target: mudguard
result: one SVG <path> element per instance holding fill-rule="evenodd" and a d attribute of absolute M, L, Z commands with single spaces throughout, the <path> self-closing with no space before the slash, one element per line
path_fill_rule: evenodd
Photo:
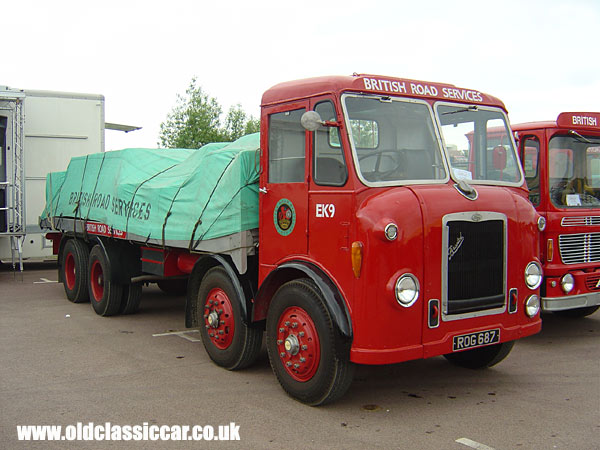
<path fill-rule="evenodd" d="M 319 267 L 309 262 L 303 261 L 290 261 L 279 266 L 268 275 L 262 284 L 255 298 L 254 309 L 252 316 L 254 320 L 263 320 L 273 295 L 280 286 L 286 282 L 299 278 L 308 277 L 315 283 L 321 292 L 333 321 L 342 336 L 347 339 L 352 339 L 353 335 L 352 325 L 350 315 L 343 297 L 336 285 Z"/>

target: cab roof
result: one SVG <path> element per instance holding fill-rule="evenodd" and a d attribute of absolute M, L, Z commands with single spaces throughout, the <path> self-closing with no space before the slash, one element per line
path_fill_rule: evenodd
<path fill-rule="evenodd" d="M 591 131 L 600 132 L 600 113 L 596 112 L 561 112 L 555 121 L 545 121 L 531 122 L 516 124 L 511 124 L 511 128 L 515 131 L 522 131 L 534 129 L 565 128 L 575 130 Z"/>
<path fill-rule="evenodd" d="M 500 107 L 505 110 L 504 103 L 497 98 L 476 90 L 461 88 L 449 84 L 366 74 L 355 74 L 351 76 L 325 76 L 291 81 L 280 83 L 267 90 L 263 95 L 261 106 L 265 106 L 313 97 L 325 94 L 334 94 L 338 95 L 343 92 L 358 92 L 437 100 L 461 103 L 477 104 Z"/>
<path fill-rule="evenodd" d="M 536 129 L 557 128 L 556 121 L 551 121 L 539 121 L 525 122 L 517 124 L 511 124 L 511 128 L 515 131 L 522 131 L 527 130 Z"/>

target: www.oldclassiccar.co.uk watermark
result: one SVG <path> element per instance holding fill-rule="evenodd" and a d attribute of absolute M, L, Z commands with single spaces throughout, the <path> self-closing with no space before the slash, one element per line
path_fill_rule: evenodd
<path fill-rule="evenodd" d="M 215 427 L 208 425 L 203 426 L 197 425 L 192 426 L 186 425 L 156 425 L 145 422 L 140 425 L 118 425 L 107 422 L 103 424 L 95 424 L 91 422 L 86 424 L 79 422 L 74 425 L 63 426 L 59 425 L 17 425 L 18 439 L 26 441 L 111 441 L 197 441 L 201 440 L 212 441 L 222 440 L 227 441 L 240 440 L 239 426 L 232 422 L 227 425 L 219 425 Z"/>

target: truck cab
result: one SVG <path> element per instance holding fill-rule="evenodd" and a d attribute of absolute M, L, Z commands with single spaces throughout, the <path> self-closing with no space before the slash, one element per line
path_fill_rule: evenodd
<path fill-rule="evenodd" d="M 324 77 L 280 84 L 267 91 L 262 98 L 259 251 L 259 291 L 253 306 L 253 321 L 266 320 L 267 343 L 273 367 L 288 392 L 318 376 L 318 368 L 308 355 L 318 353 L 311 344 L 294 354 L 300 327 L 304 336 L 321 335 L 315 314 L 293 299 L 301 289 L 281 293 L 292 280 L 308 280 L 306 290 L 318 292 L 340 341 L 335 345 L 351 363 L 386 364 L 439 355 L 464 366 L 479 367 L 495 364 L 507 354 L 515 339 L 539 332 L 538 297 L 542 271 L 537 255 L 540 219 L 530 203 L 503 103 L 483 93 L 448 85 L 368 75 L 346 77 Z M 500 127 L 504 130 L 502 147 L 488 131 Z M 286 307 L 275 308 L 282 300 Z M 289 319 L 296 314 L 300 321 Z"/>
<path fill-rule="evenodd" d="M 542 286 L 542 309 L 564 316 L 579 317 L 590 315 L 600 307 L 600 113 L 584 112 L 565 112 L 560 114 L 555 121 L 535 122 L 519 124 L 512 127 L 518 138 L 520 155 L 530 193 L 529 197 L 539 214 L 546 218 L 547 225 L 542 235 L 541 257 L 544 265 L 545 280 Z"/>

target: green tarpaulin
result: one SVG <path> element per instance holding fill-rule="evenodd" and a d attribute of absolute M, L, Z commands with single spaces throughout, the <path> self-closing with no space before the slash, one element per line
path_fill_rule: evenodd
<path fill-rule="evenodd" d="M 48 174 L 46 189 L 46 206 L 41 220 L 52 226 L 58 218 L 84 219 L 109 225 L 112 229 L 126 232 L 129 239 L 160 241 L 166 245 L 194 248 L 196 242 L 258 228 L 259 133 L 243 137 L 232 143 L 209 144 L 199 149 L 126 149 L 73 158 L 66 171 Z"/>

